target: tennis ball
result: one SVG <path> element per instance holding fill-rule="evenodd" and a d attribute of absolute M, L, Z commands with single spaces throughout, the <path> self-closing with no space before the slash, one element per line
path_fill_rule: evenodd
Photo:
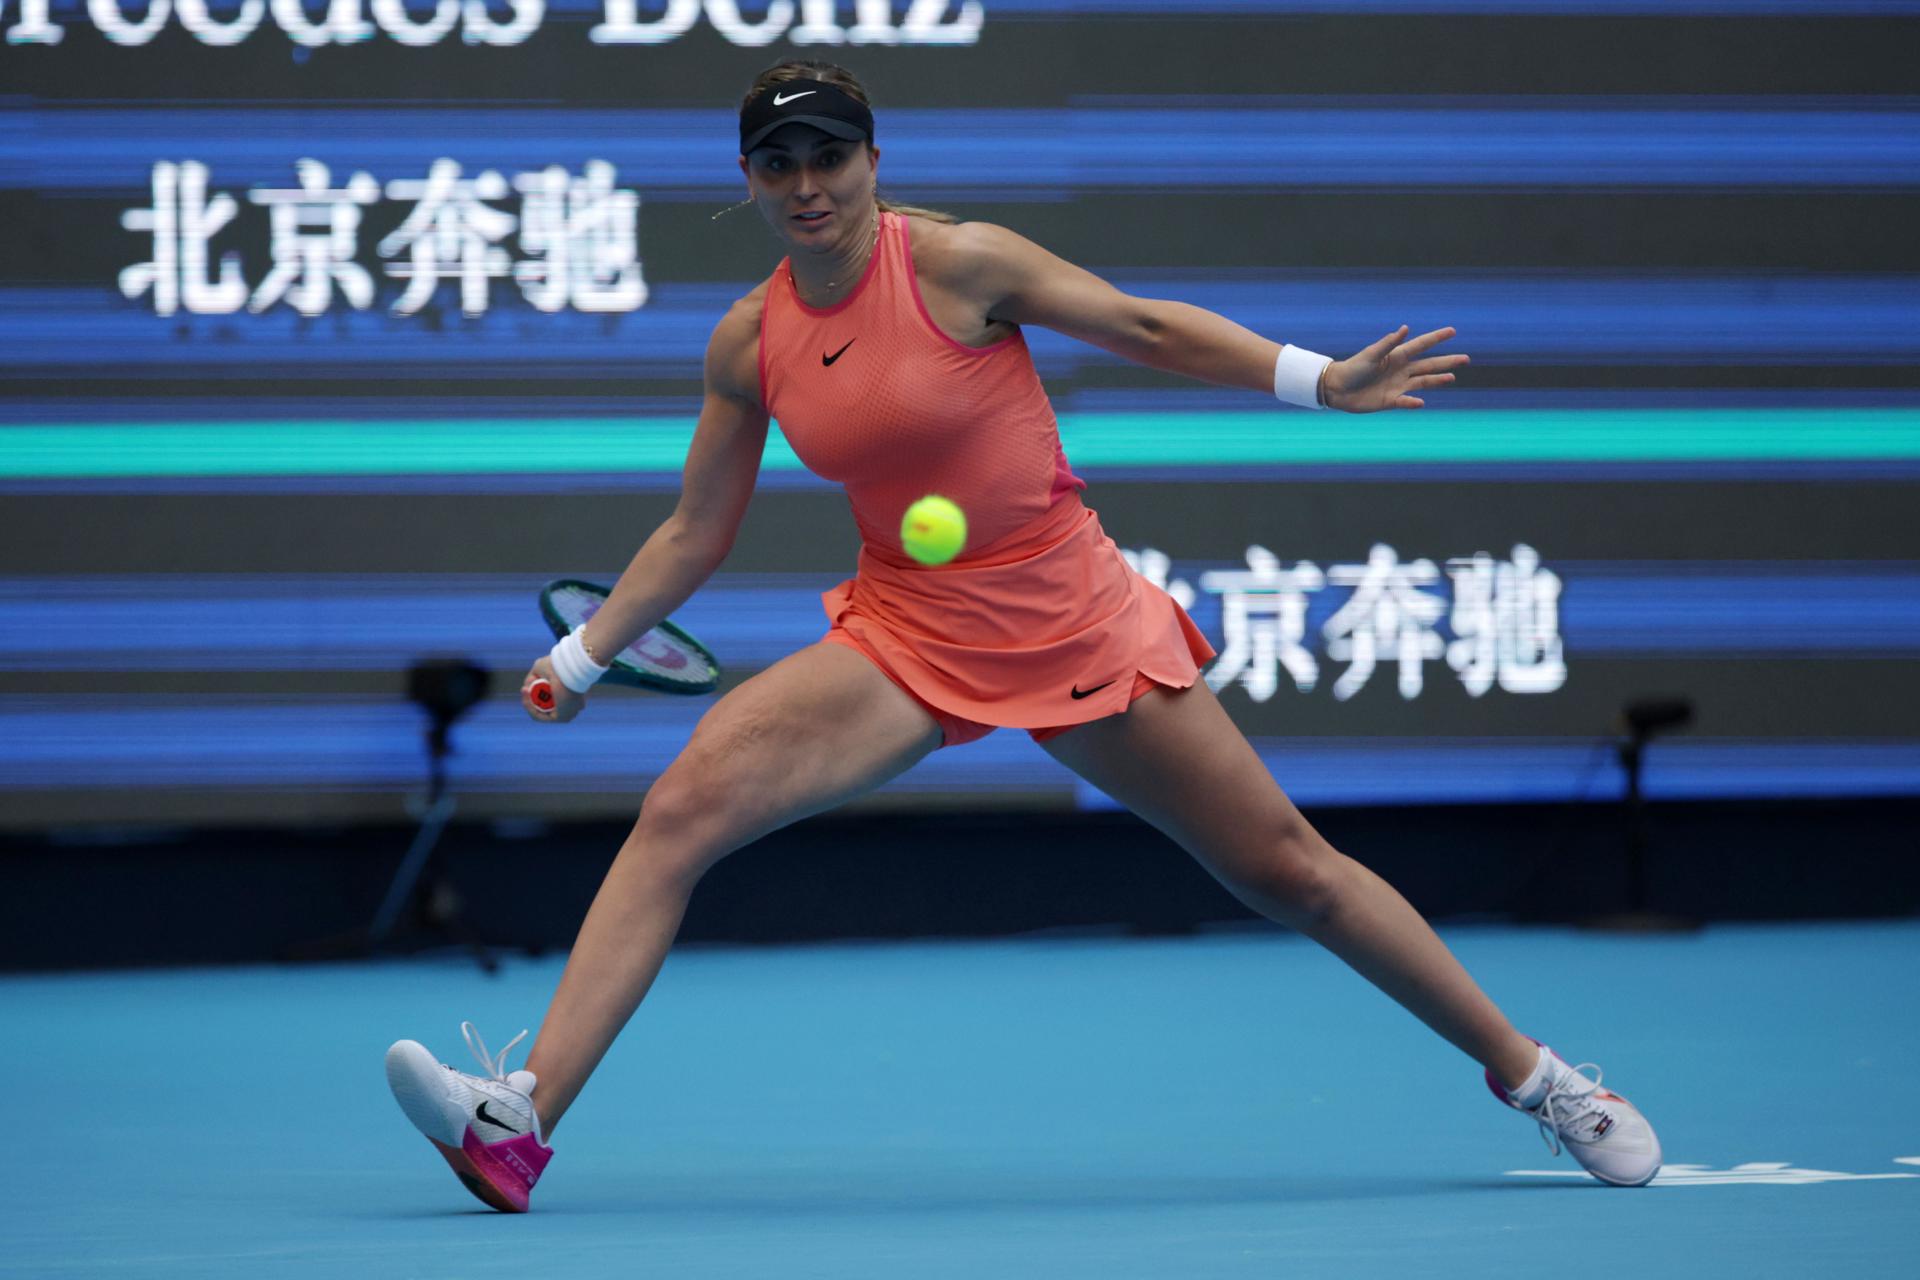
<path fill-rule="evenodd" d="M 904 514 L 900 539 L 907 554 L 920 563 L 931 566 L 946 564 L 959 554 L 966 542 L 967 524 L 963 511 L 949 499 L 936 495 L 927 495 L 911 505 Z"/>

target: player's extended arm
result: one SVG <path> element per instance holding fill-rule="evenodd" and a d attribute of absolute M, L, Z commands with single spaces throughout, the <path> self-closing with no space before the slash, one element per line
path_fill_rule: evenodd
<path fill-rule="evenodd" d="M 755 486 L 770 421 L 759 400 L 757 353 L 760 300 L 756 293 L 736 304 L 716 328 L 706 355 L 704 403 L 684 468 L 681 496 L 674 512 L 647 538 L 613 588 L 606 603 L 584 628 L 583 641 L 603 661 L 633 642 L 682 605 L 726 558 Z"/>
<path fill-rule="evenodd" d="M 1279 345 L 1216 313 L 1185 303 L 1134 297 L 1003 227 L 971 222 L 952 229 L 953 261 L 966 264 L 963 287 L 990 319 L 1048 327 L 1138 363 L 1216 384 L 1271 392 Z M 1429 349 L 1455 335 L 1448 327 L 1407 340 L 1404 326 L 1328 369 L 1324 387 L 1327 404 L 1352 412 L 1424 406 L 1414 393 L 1451 384 L 1454 369 L 1469 363 L 1464 353 L 1421 359 Z"/>

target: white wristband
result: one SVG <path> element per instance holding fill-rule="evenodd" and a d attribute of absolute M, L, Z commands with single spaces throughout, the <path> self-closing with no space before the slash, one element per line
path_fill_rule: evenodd
<path fill-rule="evenodd" d="M 587 654 L 577 628 L 554 645 L 550 653 L 551 662 L 556 675 L 567 688 L 576 693 L 586 693 L 611 667 L 597 664 Z"/>
<path fill-rule="evenodd" d="M 1332 358 L 1291 345 L 1283 345 L 1277 359 L 1274 374 L 1274 394 L 1279 400 L 1305 408 L 1318 409 L 1326 407 L 1319 401 L 1318 390 L 1321 374 L 1332 362 Z"/>

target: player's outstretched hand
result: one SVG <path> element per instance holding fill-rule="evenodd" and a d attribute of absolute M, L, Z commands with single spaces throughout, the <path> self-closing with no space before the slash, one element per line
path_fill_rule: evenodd
<path fill-rule="evenodd" d="M 1348 359 L 1334 362 L 1326 371 L 1325 400 L 1329 407 L 1360 414 L 1386 409 L 1424 407 L 1424 400 L 1412 393 L 1444 387 L 1455 381 L 1453 370 L 1470 363 L 1467 354 L 1454 354 L 1422 359 L 1432 348 L 1456 335 L 1450 326 L 1405 341 L 1408 328 L 1405 324 Z"/>
<path fill-rule="evenodd" d="M 545 723 L 563 723 L 571 720 L 583 710 L 587 701 L 586 696 L 571 690 L 562 683 L 553 670 L 550 657 L 542 655 L 533 665 L 523 680 L 520 693 L 522 705 L 534 720 Z M 544 682 L 553 702 L 550 706 L 543 706 L 534 696 L 535 685 Z"/>

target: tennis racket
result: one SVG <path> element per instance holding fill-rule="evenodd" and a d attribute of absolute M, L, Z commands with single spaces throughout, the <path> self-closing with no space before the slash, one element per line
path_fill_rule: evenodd
<path fill-rule="evenodd" d="M 716 689 L 720 673 L 716 657 L 693 636 L 669 621 L 664 621 L 614 656 L 602 681 L 680 695 L 702 695 Z M 576 579 L 558 579 L 548 583 L 540 592 L 539 609 L 557 639 L 584 625 L 605 604 L 610 589 Z M 538 679 L 528 691 L 535 705 L 550 710 L 556 703 L 550 682 Z"/>

